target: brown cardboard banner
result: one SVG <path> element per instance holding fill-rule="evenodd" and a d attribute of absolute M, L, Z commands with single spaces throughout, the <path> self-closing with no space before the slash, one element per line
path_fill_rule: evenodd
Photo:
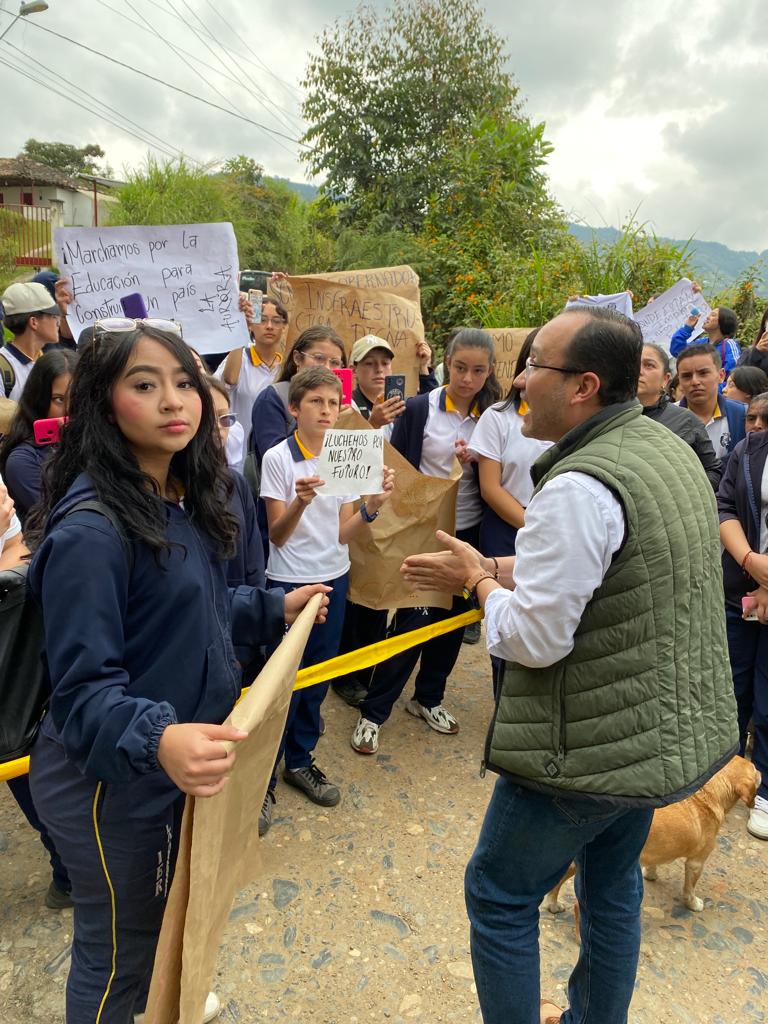
<path fill-rule="evenodd" d="M 493 339 L 496 349 L 496 376 L 501 384 L 503 395 L 506 395 L 514 379 L 514 372 L 517 359 L 525 339 L 533 328 L 532 327 L 516 328 L 486 329 Z"/>
<path fill-rule="evenodd" d="M 186 798 L 176 867 L 158 944 L 145 1019 L 147 1024 L 200 1024 L 206 996 L 212 984 L 220 943 L 236 891 L 256 881 L 261 869 L 258 830 L 258 818 L 280 742 L 300 661 L 322 598 L 313 596 L 255 681 L 226 721 L 250 734 L 236 746 L 237 758 L 226 788 L 213 798 Z"/>
<path fill-rule="evenodd" d="M 417 342 L 425 340 L 420 304 L 419 277 L 409 266 L 393 267 L 288 277 L 269 282 L 269 292 L 281 300 L 289 311 L 289 323 L 286 335 L 286 349 L 290 347 L 301 333 L 310 326 L 323 325 L 332 327 L 344 342 L 348 356 L 355 341 L 367 334 L 374 334 L 387 340 L 395 352 L 392 372 L 406 374 L 407 394 L 414 395 L 418 389 L 418 374 L 415 352 Z"/>

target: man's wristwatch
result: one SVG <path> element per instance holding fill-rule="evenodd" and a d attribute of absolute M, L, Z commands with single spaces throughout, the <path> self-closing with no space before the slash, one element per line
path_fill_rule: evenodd
<path fill-rule="evenodd" d="M 470 602 L 473 608 L 479 608 L 480 604 L 477 595 L 477 588 L 480 582 L 486 579 L 496 581 L 493 574 L 484 569 L 478 569 L 467 578 L 464 583 L 463 594 L 464 598 Z"/>

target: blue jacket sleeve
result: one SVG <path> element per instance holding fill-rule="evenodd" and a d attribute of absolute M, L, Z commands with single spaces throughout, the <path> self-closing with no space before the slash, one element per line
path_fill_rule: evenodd
<path fill-rule="evenodd" d="M 406 410 L 395 421 L 390 441 L 393 447 L 401 454 L 405 456 L 408 449 L 408 404 L 406 401 Z"/>
<path fill-rule="evenodd" d="M 431 367 L 428 373 L 419 375 L 419 387 L 418 394 L 425 394 L 430 392 L 439 386 L 439 384 L 432 368 Z"/>
<path fill-rule="evenodd" d="M 259 467 L 266 451 L 287 438 L 288 432 L 288 426 L 284 406 L 277 392 L 271 387 L 267 387 L 258 396 L 253 406 L 252 413 L 252 425 L 251 442 Z"/>
<path fill-rule="evenodd" d="M 86 775 L 107 782 L 125 782 L 157 769 L 157 749 L 164 729 L 177 721 L 173 705 L 129 695 L 130 679 L 124 667 L 124 628 L 130 571 L 123 543 L 114 529 L 94 512 L 75 513 L 65 524 L 54 529 L 44 541 L 35 557 L 41 581 L 40 591 L 47 661 L 52 687 L 50 712 L 68 758 Z M 99 567 L 83 586 L 83 565 Z"/>
<path fill-rule="evenodd" d="M 284 591 L 277 589 L 268 591 L 260 588 L 241 586 L 230 590 L 231 624 L 233 645 L 236 649 L 247 648 L 254 649 L 260 646 L 272 644 L 280 640 L 285 630 L 284 606 L 285 596 Z"/>
<path fill-rule="evenodd" d="M 717 491 L 717 504 L 719 520 L 721 523 L 732 519 L 739 519 L 736 501 L 736 489 L 744 446 L 741 442 L 734 450 L 729 458 Z"/>
<path fill-rule="evenodd" d="M 741 352 L 740 348 L 736 342 L 731 339 L 727 339 L 724 346 L 725 350 L 724 368 L 727 377 L 738 364 L 740 358 Z"/>
<path fill-rule="evenodd" d="M 693 328 L 684 323 L 672 336 L 670 340 L 670 354 L 675 357 L 685 348 L 693 332 Z"/>
<path fill-rule="evenodd" d="M 43 463 L 33 450 L 27 444 L 22 444 L 11 451 L 6 463 L 4 478 L 8 491 L 14 502 L 18 513 L 23 519 L 33 505 L 37 503 L 40 497 L 42 478 L 42 469 Z"/>

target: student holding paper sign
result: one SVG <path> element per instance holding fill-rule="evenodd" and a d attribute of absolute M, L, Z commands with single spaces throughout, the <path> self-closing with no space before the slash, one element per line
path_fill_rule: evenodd
<path fill-rule="evenodd" d="M 317 474 L 317 460 L 327 430 L 333 427 L 340 413 L 341 383 L 329 368 L 317 366 L 298 372 L 290 382 L 288 409 L 298 425 L 291 436 L 266 452 L 262 463 L 261 496 L 265 503 L 269 527 L 269 556 L 266 573 L 269 587 L 278 587 L 288 593 L 310 581 L 322 582 L 331 589 L 327 621 L 322 627 L 312 629 L 301 666 L 313 665 L 337 656 L 344 616 L 350 563 L 347 542 L 377 517 L 394 487 L 394 472 L 384 467 L 383 492 L 368 496 L 356 512 L 357 493 L 333 496 L 323 494 L 323 482 Z M 340 801 L 340 790 L 330 782 L 311 756 L 320 737 L 320 707 L 328 689 L 328 683 L 297 691 L 293 695 L 277 762 L 285 755 L 284 781 L 304 792 L 311 801 L 322 806 L 335 806 Z M 270 826 L 276 786 L 276 765 L 262 810 L 258 829 L 263 836 Z"/>
<path fill-rule="evenodd" d="M 456 506 L 456 536 L 477 546 L 483 507 L 478 485 L 475 458 L 469 448 L 479 416 L 502 395 L 494 373 L 495 347 L 491 336 L 482 330 L 464 328 L 455 335 L 445 355 L 450 380 L 447 386 L 407 400 L 405 413 L 397 420 L 391 443 L 423 474 L 445 478 L 451 476 L 457 458 L 462 467 Z M 459 728 L 455 718 L 442 704 L 447 681 L 459 654 L 463 630 L 455 630 L 375 666 L 368 695 L 360 704 L 360 717 L 351 737 L 352 748 L 363 755 L 377 752 L 380 726 L 387 720 L 411 673 L 420 659 L 413 698 L 406 705 L 406 710 L 425 721 L 436 732 L 453 735 Z M 463 598 L 456 598 L 450 610 L 426 607 L 399 609 L 395 617 L 394 632 L 400 634 L 436 622 L 469 609 Z"/>

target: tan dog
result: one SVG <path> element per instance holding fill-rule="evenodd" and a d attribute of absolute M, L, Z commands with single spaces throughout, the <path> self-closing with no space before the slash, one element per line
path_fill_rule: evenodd
<path fill-rule="evenodd" d="M 682 801 L 655 810 L 649 835 L 640 856 L 640 860 L 646 880 L 656 880 L 656 866 L 685 858 L 685 872 L 682 899 L 691 911 L 702 911 L 705 903 L 694 892 L 705 863 L 715 846 L 717 835 L 728 813 L 741 798 L 748 807 L 753 807 L 757 790 L 761 782 L 761 774 L 748 760 L 736 755 L 696 793 Z M 560 913 L 566 908 L 558 902 L 558 894 L 564 882 L 575 874 L 577 868 L 572 864 L 561 881 L 545 897 L 541 905 L 551 913 Z M 578 929 L 578 903 L 575 908 Z"/>

